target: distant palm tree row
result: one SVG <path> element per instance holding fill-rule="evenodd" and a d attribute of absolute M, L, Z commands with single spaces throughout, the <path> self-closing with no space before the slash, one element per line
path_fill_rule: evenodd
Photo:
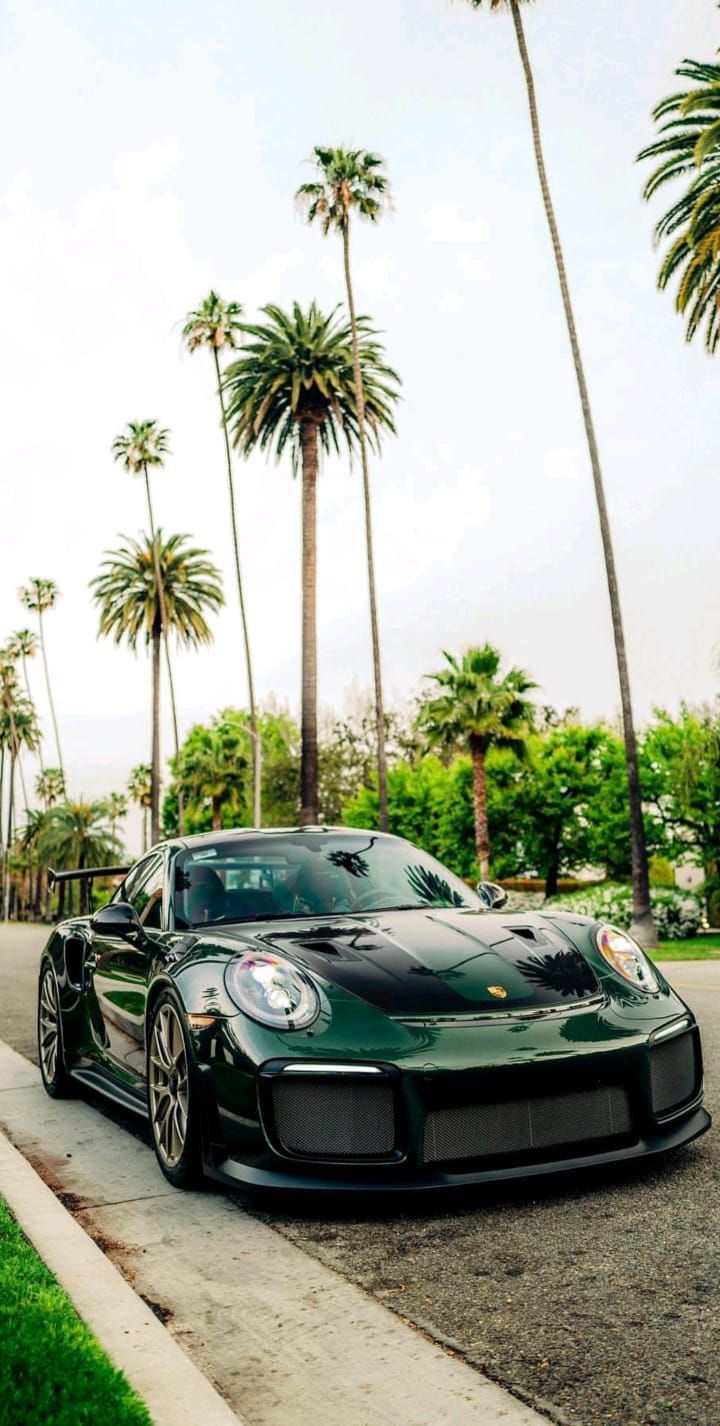
<path fill-rule="evenodd" d="M 261 746 L 246 596 L 241 564 L 232 447 L 245 457 L 258 448 L 280 459 L 286 451 L 302 480 L 302 707 L 301 820 L 315 822 L 318 810 L 316 518 L 316 486 L 321 456 L 332 453 L 360 454 L 372 648 L 380 826 L 388 825 L 383 684 L 372 525 L 369 452 L 379 452 L 382 435 L 394 432 L 394 411 L 400 384 L 367 317 L 357 316 L 351 270 L 351 225 L 354 217 L 376 223 L 389 203 L 389 185 L 381 158 L 370 151 L 316 147 L 313 152 L 314 177 L 297 189 L 296 200 L 307 221 L 341 238 L 348 318 L 295 303 L 289 312 L 268 303 L 255 323 L 245 322 L 239 302 L 226 302 L 214 291 L 184 319 L 183 337 L 189 353 L 207 347 L 212 357 L 223 435 L 235 569 L 247 684 L 252 748 L 254 821 L 261 825 Z M 113 445 L 114 457 L 145 480 L 150 534 L 108 554 L 92 588 L 100 609 L 100 631 L 135 648 L 142 637 L 152 650 L 152 752 L 148 783 L 133 773 L 134 795 L 149 812 L 151 837 L 159 834 L 160 764 L 160 649 L 165 645 L 177 758 L 180 750 L 168 635 L 189 647 L 212 637 L 206 617 L 222 604 L 221 580 L 206 551 L 187 548 L 185 536 L 164 536 L 156 529 L 148 470 L 165 462 L 169 435 L 155 420 L 130 424 Z M 720 339 L 717 296 L 719 202 L 714 202 L 720 140 L 717 123 L 720 71 L 707 66 L 681 70 L 703 85 L 702 92 L 665 101 L 657 116 L 666 122 L 661 140 L 646 153 L 664 157 L 648 191 L 695 164 L 702 169 L 686 198 L 661 224 L 660 234 L 673 234 L 685 224 L 664 265 L 661 282 L 684 268 L 678 303 L 690 313 L 689 335 L 706 318 L 709 346 Z M 510 11 L 525 85 L 534 154 L 578 388 L 600 528 L 618 670 L 628 780 L 632 847 L 634 931 L 646 945 L 654 942 L 636 741 L 616 566 L 596 435 L 565 263 L 544 157 L 535 85 L 522 16 L 523 0 L 468 0 L 473 8 Z M 439 691 L 427 710 L 427 737 L 439 742 L 457 741 L 463 728 L 473 756 L 478 855 L 483 871 L 488 864 L 483 757 L 492 740 L 522 749 L 531 682 L 517 669 L 498 680 L 498 654 L 488 646 L 470 652 L 436 676 Z M 7 723 L 2 750 L 9 749 L 9 775 L 13 778 L 22 737 L 33 738 L 14 693 L 0 708 Z M 38 613 L 40 638 L 47 676 L 42 616 L 55 600 L 35 580 L 25 602 Z M 15 659 L 24 663 L 33 648 L 16 645 Z M 50 702 L 60 770 L 62 763 L 57 722 Z M 233 357 L 222 369 L 222 353 Z"/>

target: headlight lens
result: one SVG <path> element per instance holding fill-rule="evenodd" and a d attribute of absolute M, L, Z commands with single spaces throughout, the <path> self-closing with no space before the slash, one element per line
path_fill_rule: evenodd
<path fill-rule="evenodd" d="M 308 1026 L 317 1016 L 319 1009 L 319 998 L 312 984 L 291 964 L 271 954 L 249 952 L 229 968 L 227 977 L 228 991 L 238 1006 L 254 1020 L 277 1029 L 297 1030 Z"/>
<path fill-rule="evenodd" d="M 648 993 L 653 993 L 660 988 L 652 966 L 638 944 L 626 933 L 611 925 L 603 925 L 596 931 L 596 939 L 599 950 L 610 966 L 627 981 Z"/>

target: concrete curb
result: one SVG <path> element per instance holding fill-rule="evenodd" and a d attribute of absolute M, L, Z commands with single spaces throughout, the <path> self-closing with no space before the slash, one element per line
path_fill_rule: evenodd
<path fill-rule="evenodd" d="M 95 1243 L 67 1211 L 18 1150 L 0 1132 L 0 1190 L 18 1224 L 66 1292 L 115 1365 L 122 1370 L 145 1403 L 156 1426 L 243 1426 L 232 1410 Z"/>

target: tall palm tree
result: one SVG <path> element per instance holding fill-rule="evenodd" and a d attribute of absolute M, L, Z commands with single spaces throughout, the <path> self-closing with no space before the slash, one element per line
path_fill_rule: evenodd
<path fill-rule="evenodd" d="M 142 813 L 143 853 L 148 850 L 148 814 L 151 808 L 152 796 L 152 786 L 151 767 L 147 764 L 139 764 L 132 770 L 128 780 L 128 793 L 132 801 L 140 807 Z"/>
<path fill-rule="evenodd" d="M 156 543 L 156 531 L 149 475 L 149 468 L 162 468 L 169 453 L 169 430 L 161 428 L 154 419 L 140 422 L 129 422 L 125 430 L 114 439 L 111 449 L 114 461 L 122 464 L 128 473 L 136 476 L 143 475 L 150 531 L 154 553 L 154 567 L 158 590 L 161 631 L 165 652 L 173 729 L 175 756 L 179 755 L 179 732 L 174 682 L 168 637 L 168 625 L 159 554 Z M 185 827 L 181 793 L 178 805 L 178 828 L 181 835 Z"/>
<path fill-rule="evenodd" d="M 320 454 L 356 449 L 359 435 L 351 328 L 337 317 L 337 309 L 325 317 L 313 302 L 306 311 L 297 302 L 289 313 L 272 304 L 262 308 L 265 323 L 244 326 L 245 342 L 241 355 L 227 368 L 222 385 L 227 398 L 227 419 L 234 443 L 246 454 L 257 447 L 280 458 L 288 447 L 294 475 L 302 469 L 302 698 L 301 821 L 306 824 L 317 822 L 318 806 L 316 573 L 317 569 L 316 494 Z M 395 432 L 392 411 L 400 378 L 385 362 L 382 348 L 366 317 L 357 318 L 364 394 L 367 440 L 377 450 L 382 431 Z"/>
<path fill-rule="evenodd" d="M 628 780 L 631 836 L 633 900 L 633 935 L 645 946 L 654 946 L 658 941 L 650 904 L 648 864 L 637 751 L 625 639 L 613 545 L 598 446 L 562 247 L 551 195 L 543 151 L 535 85 L 524 29 L 521 8 L 525 0 L 468 0 L 473 8 L 509 9 L 513 23 L 526 87 L 535 160 L 559 283 L 563 308 L 575 371 L 596 499 L 608 589 L 619 682 Z"/>
<path fill-rule="evenodd" d="M 117 644 L 124 642 L 134 651 L 141 639 L 151 647 L 152 689 L 151 832 L 153 844 L 160 838 L 160 667 L 163 626 L 160 604 L 160 589 L 164 591 L 165 630 L 174 633 L 179 645 L 192 648 L 211 641 L 213 636 L 205 615 L 218 610 L 223 603 L 221 576 L 205 550 L 189 547 L 186 535 L 172 535 L 165 538 L 159 528 L 156 534 L 138 541 L 124 536 L 125 543 L 118 551 L 107 551 L 99 574 L 89 584 L 100 611 L 99 634 L 112 637 Z"/>
<path fill-rule="evenodd" d="M 4 756 L 7 749 L 9 761 L 6 833 L 3 856 L 3 916 L 6 921 L 9 915 L 10 895 L 10 856 L 13 843 L 15 823 L 15 772 L 19 771 L 26 816 L 28 811 L 28 802 L 22 765 L 23 748 L 33 752 L 37 747 L 39 735 L 34 706 L 21 694 L 13 662 L 0 659 L 0 748 Z"/>
<path fill-rule="evenodd" d="M 714 354 L 720 339 L 720 175 L 720 64 L 685 60 L 676 71 L 678 76 L 691 81 L 692 87 L 663 100 L 652 112 L 661 136 L 641 152 L 639 159 L 661 159 L 645 185 L 644 195 L 647 200 L 668 183 L 683 178 L 684 190 L 655 226 L 656 240 L 672 239 L 659 271 L 658 284 L 662 290 L 677 276 L 676 308 L 687 317 L 686 339 L 691 340 L 704 323 L 706 346 Z"/>
<path fill-rule="evenodd" d="M 259 731 L 250 642 L 241 567 L 231 452 L 220 366 L 220 351 L 233 350 L 240 345 L 242 330 L 242 306 L 234 301 L 226 302 L 212 290 L 198 308 L 187 314 L 182 334 L 187 349 L 191 354 L 204 346 L 210 350 L 214 365 L 224 441 L 236 580 L 243 638 L 250 718 L 250 731 L 253 753 L 253 818 L 255 826 L 260 827 L 262 822 L 261 792 L 262 774 L 262 741 Z"/>
<path fill-rule="evenodd" d="M 66 795 L 65 778 L 60 768 L 45 768 L 35 780 L 35 790 L 37 795 L 43 803 L 45 810 L 49 810 L 59 801 L 64 799 Z"/>
<path fill-rule="evenodd" d="M 33 701 L 29 678 L 27 660 L 35 656 L 39 647 L 38 636 L 30 629 L 22 629 L 12 635 L 6 647 L 10 657 L 17 661 L 21 662 L 26 693 L 28 700 L 32 703 Z M 38 756 L 41 772 L 43 768 L 42 741 L 38 747 Z"/>
<path fill-rule="evenodd" d="M 301 185 L 296 194 L 296 200 L 310 223 L 319 222 L 325 237 L 332 231 L 341 234 L 345 283 L 352 338 L 353 370 L 357 404 L 358 439 L 362 473 L 374 686 L 380 828 L 386 832 L 388 826 L 385 721 L 379 627 L 376 590 L 368 451 L 365 427 L 365 403 L 360 354 L 360 345 L 350 261 L 350 234 L 352 213 L 373 223 L 378 221 L 390 202 L 389 182 L 383 171 L 383 159 L 378 155 L 369 151 L 326 148 L 315 146 L 313 153 L 317 176 L 314 181 Z"/>
<path fill-rule="evenodd" d="M 501 655 L 490 644 L 470 649 L 458 660 L 445 651 L 446 667 L 428 677 L 437 685 L 438 693 L 420 705 L 419 726 L 430 744 L 453 750 L 463 746 L 468 747 L 472 756 L 474 814 L 476 846 L 481 877 L 485 880 L 489 874 L 490 852 L 487 806 L 486 757 L 491 747 L 511 749 L 520 759 L 526 758 L 528 739 L 533 728 L 534 706 L 526 695 L 537 687 L 524 670 L 514 667 L 499 678 Z"/>
<path fill-rule="evenodd" d="M 64 773 L 64 768 L 57 720 L 52 692 L 44 633 L 43 615 L 56 604 L 59 594 L 58 587 L 52 580 L 41 578 L 31 578 L 26 586 L 20 588 L 18 592 L 20 600 L 24 607 L 37 614 L 41 652 L 43 662 L 48 700 L 53 727 L 59 768 Z"/>

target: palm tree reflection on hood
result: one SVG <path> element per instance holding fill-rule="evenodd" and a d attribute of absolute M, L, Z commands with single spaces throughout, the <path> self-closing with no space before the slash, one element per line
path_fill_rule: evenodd
<path fill-rule="evenodd" d="M 592 970 L 578 953 L 574 951 L 559 950 L 541 955 L 535 954 L 522 961 L 517 962 L 517 968 L 529 982 L 546 990 L 555 992 L 564 997 L 575 995 L 580 998 L 596 990 L 597 986 Z"/>

